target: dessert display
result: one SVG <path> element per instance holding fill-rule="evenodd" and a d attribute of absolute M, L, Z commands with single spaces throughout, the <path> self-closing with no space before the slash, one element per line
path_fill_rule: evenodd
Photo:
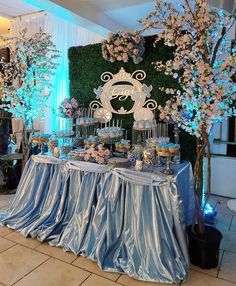
<path fill-rule="evenodd" d="M 78 119 L 77 117 L 76 124 L 79 125 L 86 126 L 91 125 L 97 123 L 97 119 L 93 117 L 79 117 Z"/>
<path fill-rule="evenodd" d="M 88 108 L 82 107 L 84 108 L 79 108 L 80 115 L 81 116 L 77 118 L 76 123 L 77 125 L 84 126 L 89 126 L 94 124 L 98 122 L 96 118 L 94 117 L 93 112 L 90 108 Z"/>
<path fill-rule="evenodd" d="M 87 139 L 84 139 L 84 145 L 86 149 L 87 147 L 87 149 L 91 147 L 95 147 L 98 143 L 98 138 L 99 137 L 95 136 L 90 135 Z"/>
<path fill-rule="evenodd" d="M 131 145 L 130 140 L 121 139 L 121 141 L 117 142 L 115 142 L 115 150 L 118 152 L 124 153 L 127 152 L 131 149 Z"/>
<path fill-rule="evenodd" d="M 103 127 L 105 128 L 97 129 L 97 133 L 100 138 L 103 139 L 110 139 L 119 138 L 123 136 L 123 129 L 120 127 Z"/>
<path fill-rule="evenodd" d="M 133 128 L 133 129 L 138 130 L 146 130 L 155 128 L 157 125 L 156 120 L 137 120 L 139 121 L 134 121 Z"/>

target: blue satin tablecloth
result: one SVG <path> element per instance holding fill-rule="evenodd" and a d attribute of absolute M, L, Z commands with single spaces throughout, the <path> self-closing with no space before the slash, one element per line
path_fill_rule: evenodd
<path fill-rule="evenodd" d="M 192 187 L 192 171 L 190 163 L 186 162 L 174 167 L 175 175 L 167 177 L 156 169 L 156 173 L 138 172 L 128 169 L 118 168 L 112 169 L 107 166 L 70 160 L 62 160 L 47 156 L 39 155 L 31 157 L 25 168 L 13 202 L 9 208 L 0 214 L 0 223 L 21 232 L 25 236 L 30 236 L 41 241 L 47 240 L 52 246 L 61 246 L 67 251 L 72 251 L 76 254 L 84 256 L 96 261 L 103 270 L 125 273 L 137 279 L 151 281 L 171 283 L 177 283 L 185 279 L 189 265 L 185 228 L 191 222 L 194 205 L 194 199 Z"/>

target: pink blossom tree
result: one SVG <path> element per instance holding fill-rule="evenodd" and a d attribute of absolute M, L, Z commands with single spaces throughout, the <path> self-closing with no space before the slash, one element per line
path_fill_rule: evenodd
<path fill-rule="evenodd" d="M 171 88 L 161 88 L 161 90 L 172 95 L 171 99 L 167 101 L 165 106 L 159 106 L 160 114 L 161 119 L 174 121 L 184 130 L 197 137 L 197 156 L 194 168 L 194 185 L 196 200 L 196 205 L 193 223 L 193 228 L 197 221 L 201 235 L 205 233 L 202 202 L 203 174 L 203 156 L 207 153 L 208 171 L 206 198 L 210 193 L 210 154 L 209 135 L 213 124 L 222 121 L 235 113 L 233 104 L 236 94 L 236 86 L 231 78 L 236 73 L 236 51 L 231 49 L 226 37 L 228 32 L 234 24 L 235 20 L 233 16 L 215 8 L 210 7 L 207 0 L 183 0 L 181 4 L 175 6 L 163 0 L 156 0 L 155 10 L 141 21 L 145 29 L 154 28 L 160 29 L 161 32 L 156 36 L 155 45 L 160 41 L 164 41 L 165 45 L 175 48 L 172 59 L 165 62 L 160 61 L 155 63 L 156 70 L 165 72 L 165 74 L 173 76 L 178 82 L 180 86 L 179 90 Z"/>
<path fill-rule="evenodd" d="M 51 39 L 51 35 L 43 32 L 41 29 L 30 37 L 27 37 L 27 30 L 25 29 L 20 32 L 19 37 L 1 37 L 5 44 L 10 50 L 10 62 L 2 62 L 3 73 L 2 71 L 3 84 L 0 88 L 3 94 L 0 109 L 6 110 L 14 115 L 16 119 L 20 119 L 23 121 L 22 140 L 22 151 L 23 155 L 22 166 L 23 169 L 28 159 L 31 146 L 31 141 L 27 131 L 31 127 L 33 132 L 33 120 L 44 116 L 44 110 L 46 106 L 46 103 L 52 91 L 53 87 L 50 79 L 53 76 L 58 65 L 59 52 L 56 48 Z"/>

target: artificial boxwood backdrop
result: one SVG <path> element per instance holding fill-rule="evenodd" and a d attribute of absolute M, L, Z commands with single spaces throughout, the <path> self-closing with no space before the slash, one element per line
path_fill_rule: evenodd
<path fill-rule="evenodd" d="M 178 87 L 177 82 L 171 77 L 166 75 L 162 72 L 157 72 L 154 68 L 153 62 L 160 61 L 166 61 L 172 57 L 172 50 L 161 43 L 158 43 L 155 48 L 153 45 L 155 37 L 154 36 L 145 37 L 145 50 L 144 59 L 140 64 L 135 64 L 130 59 L 128 63 L 118 62 L 111 63 L 102 59 L 101 45 L 97 44 L 75 47 L 71 47 L 68 52 L 69 62 L 70 94 L 70 96 L 76 98 L 79 102 L 85 106 L 89 106 L 90 102 L 96 99 L 93 89 L 104 84 L 100 77 L 102 73 L 108 71 L 114 74 L 118 72 L 122 66 L 127 72 L 132 73 L 137 70 L 144 70 L 146 73 L 146 77 L 142 82 L 148 86 L 153 85 L 153 90 L 151 93 L 151 98 L 156 100 L 158 104 L 164 105 L 169 96 L 159 90 L 159 87 Z M 180 136 L 182 158 L 194 161 L 195 147 L 195 138 L 181 131 Z M 133 115 L 115 115 L 115 118 L 123 119 L 123 127 L 128 130 L 129 137 L 131 138 L 133 118 Z M 125 103 L 128 105 L 130 104 L 129 100 Z M 173 136 L 172 132 L 169 133 L 170 137 Z M 114 103 L 118 106 L 119 102 Z M 156 115 L 158 121 L 158 112 Z"/>

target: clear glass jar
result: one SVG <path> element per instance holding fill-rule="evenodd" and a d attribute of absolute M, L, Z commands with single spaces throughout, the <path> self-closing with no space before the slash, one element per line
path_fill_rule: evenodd
<path fill-rule="evenodd" d="M 148 167 L 152 167 L 150 166 L 154 165 L 155 161 L 155 150 L 153 148 L 152 143 L 151 145 L 148 141 L 145 147 L 144 146 L 143 155 L 143 160 L 144 164 Z"/>
<path fill-rule="evenodd" d="M 143 158 L 143 146 L 140 144 L 136 144 L 131 150 L 130 152 L 129 150 L 127 157 L 129 161 L 130 161 L 132 166 L 135 166 L 136 162 L 136 160 L 142 160 Z"/>

